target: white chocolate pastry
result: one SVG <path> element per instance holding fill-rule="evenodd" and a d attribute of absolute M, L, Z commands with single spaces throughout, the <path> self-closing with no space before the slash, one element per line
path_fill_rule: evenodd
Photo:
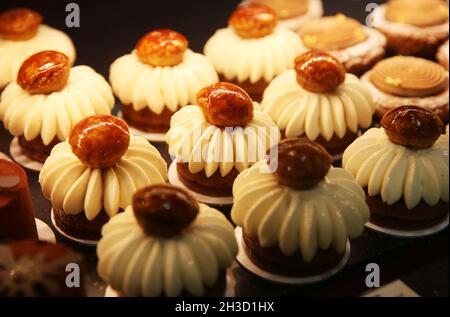
<path fill-rule="evenodd" d="M 153 112 L 157 114 L 161 114 L 166 106 L 173 113 L 179 108 L 195 102 L 196 98 L 196 93 L 202 88 L 218 81 L 218 76 L 212 65 L 206 57 L 201 54 L 192 51 L 188 49 L 184 54 L 182 62 L 174 66 L 153 66 L 146 64 L 139 60 L 135 50 L 129 54 L 123 56 L 119 58 L 111 65 L 110 74 L 110 81 L 114 92 L 118 97 L 123 105 L 132 105 L 134 110 L 139 111 L 147 107 Z"/>
<path fill-rule="evenodd" d="M 199 106 L 186 106 L 173 115 L 171 121 L 171 127 L 167 134 L 166 141 L 169 146 L 169 152 L 179 162 L 189 163 L 189 171 L 194 174 L 204 171 L 208 178 L 219 169 L 222 177 L 226 176 L 233 168 L 242 171 L 261 159 L 265 158 L 266 151 L 280 140 L 280 132 L 269 116 L 258 109 L 259 108 L 255 103 L 253 119 L 245 127 L 227 128 L 223 129 L 207 122 L 202 111 Z"/>
<path fill-rule="evenodd" d="M 236 80 L 240 82 L 248 81 L 253 84 L 261 80 L 269 82 L 275 77 L 284 71 L 293 67 L 293 62 L 296 56 L 306 50 L 297 34 L 283 27 L 277 26 L 272 33 L 260 38 L 248 39 L 242 38 L 230 27 L 218 30 L 208 41 L 205 46 L 204 51 L 205 55 L 213 64 L 218 73 L 223 75 L 226 80 Z"/>
<path fill-rule="evenodd" d="M 348 238 L 355 238 L 361 234 L 370 216 L 369 208 L 365 202 L 365 195 L 362 187 L 357 184 L 350 173 L 340 168 L 331 168 L 325 178 L 314 187 L 307 190 L 300 190 L 279 184 L 274 173 L 261 173 L 261 167 L 267 165 L 267 161 L 261 161 L 239 174 L 234 183 L 233 189 L 234 203 L 231 213 L 232 220 L 239 226 L 251 237 L 257 237 L 261 247 L 267 247 L 278 246 L 284 255 L 290 256 L 299 251 L 305 262 L 311 262 L 319 249 L 326 250 L 332 247 L 339 253 L 344 252 Z"/>
<path fill-rule="evenodd" d="M 5 87 L 7 84 L 15 81 L 17 76 L 18 71 L 24 61 L 30 56 L 38 52 L 45 50 L 53 50 L 61 52 L 68 56 L 71 62 L 74 62 L 76 55 L 75 48 L 70 38 L 65 33 L 45 25 L 40 25 L 37 34 L 31 39 L 23 41 L 16 41 L 1 39 L 0 37 L 0 89 Z"/>
<path fill-rule="evenodd" d="M 44 144 L 48 145 L 56 138 L 62 141 L 66 140 L 72 128 L 83 118 L 97 114 L 110 114 L 114 104 L 114 97 L 108 82 L 91 68 L 87 66 L 74 66 L 70 71 L 68 82 L 62 90 L 48 94 L 30 94 L 15 82 L 8 85 L 2 94 L 0 100 L 0 120 L 8 131 L 15 136 L 24 136 L 28 142 L 40 136 Z"/>
<path fill-rule="evenodd" d="M 371 124 L 374 111 L 376 106 L 368 90 L 362 82 L 354 74 L 346 74 L 345 81 L 335 91 L 323 93 L 316 93 L 307 90 L 297 83 L 295 70 L 287 70 L 273 80 L 264 93 L 262 105 L 263 111 L 273 119 L 281 130 L 285 132 L 286 137 L 295 137 L 305 135 L 311 140 L 315 140 L 321 135 L 327 142 L 335 135 L 342 139 L 348 130 L 356 134 L 360 128 L 367 129 Z"/>
<path fill-rule="evenodd" d="M 135 191 L 147 185 L 165 183 L 167 179 L 167 165 L 156 148 L 143 138 L 136 136 L 131 136 L 129 146 L 126 152 L 114 166 L 104 169 L 88 167 L 74 154 L 69 142 L 62 142 L 55 146 L 40 173 L 39 178 L 44 197 L 51 200 L 53 208 L 62 209 L 67 215 L 77 215 L 83 212 L 88 220 L 92 220 L 103 210 L 111 217 L 117 214 L 120 209 L 124 209 L 130 205 L 132 196 Z"/>
<path fill-rule="evenodd" d="M 132 206 L 127 207 L 125 211 L 110 220 L 102 229 L 102 237 L 97 248 L 99 275 L 115 289 L 120 290 L 128 296 L 163 296 L 172 297 L 179 296 L 184 290 L 195 296 L 205 296 L 205 286 L 211 286 L 215 284 L 218 278 L 220 270 L 224 270 L 233 262 L 238 250 L 233 228 L 223 214 L 207 205 L 199 204 L 199 212 L 195 220 L 182 232 L 171 238 L 164 238 L 153 235 L 147 235 L 138 223 L 134 214 Z"/>
<path fill-rule="evenodd" d="M 441 135 L 434 145 L 430 148 L 419 150 L 392 143 L 388 138 L 383 128 L 372 128 L 348 147 L 343 156 L 343 167 L 354 175 L 358 184 L 366 188 L 370 196 L 380 195 L 384 203 L 391 205 L 403 199 L 408 209 L 412 209 L 419 204 L 422 199 L 430 206 L 434 206 L 441 200 L 449 202 L 449 142 L 448 135 Z"/>

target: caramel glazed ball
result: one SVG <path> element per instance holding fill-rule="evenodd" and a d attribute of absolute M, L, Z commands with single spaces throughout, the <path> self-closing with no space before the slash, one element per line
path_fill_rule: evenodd
<path fill-rule="evenodd" d="M 162 185 L 152 185 L 140 190 L 134 194 L 132 204 L 134 213 L 138 222 L 146 234 L 165 238 L 169 238 L 181 233 L 183 229 L 189 226 L 196 218 L 199 212 L 199 206 L 197 202 L 193 197 L 183 190 L 171 185 L 166 184 Z"/>
<path fill-rule="evenodd" d="M 413 106 L 403 106 L 391 110 L 384 115 L 381 121 L 381 125 L 384 129 L 386 134 L 391 142 L 416 150 L 424 149 L 432 147 L 433 145 L 440 136 L 444 129 L 444 126 L 440 118 L 433 112 L 421 107 Z"/>
<path fill-rule="evenodd" d="M 36 12 L 32 10 L 23 8 L 17 8 L 6 11 L 0 15 L 0 38 L 7 40 L 16 41 L 25 41 L 30 39 L 35 36 L 42 21 L 42 16 Z"/>
<path fill-rule="evenodd" d="M 24 61 L 19 70 L 17 77 L 17 83 L 19 86 L 30 94 L 50 94 L 62 90 L 65 86 L 68 80 L 71 66 L 69 58 L 63 53 L 55 51 L 42 51 L 31 56 Z"/>
<path fill-rule="evenodd" d="M 306 138 L 290 138 L 282 141 L 277 145 L 277 149 L 269 153 L 278 153 L 278 167 L 275 174 L 280 184 L 299 190 L 306 190 L 314 187 L 325 178 L 331 166 L 332 159 L 329 153 L 319 144 Z"/>
<path fill-rule="evenodd" d="M 251 39 L 264 37 L 272 33 L 277 24 L 277 15 L 274 10 L 263 4 L 257 3 L 249 3 L 240 6 L 233 12 L 228 21 L 229 24 L 239 36 L 245 39 Z"/>
<path fill-rule="evenodd" d="M 71 146 L 73 153 L 88 167 L 102 169 L 114 166 L 118 162 L 128 149 L 130 141 L 130 135 L 128 126 L 125 121 L 116 117 L 109 115 L 94 115 L 81 120 L 71 131 L 68 142 Z"/>

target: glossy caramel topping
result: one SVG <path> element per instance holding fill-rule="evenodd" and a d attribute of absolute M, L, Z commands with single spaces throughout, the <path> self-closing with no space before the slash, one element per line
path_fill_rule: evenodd
<path fill-rule="evenodd" d="M 366 40 L 367 36 L 364 32 L 363 28 L 360 23 L 355 20 L 340 14 L 326 17 L 309 22 L 301 28 L 301 38 L 306 46 L 311 49 L 327 51 L 340 50 L 351 47 Z"/>
<path fill-rule="evenodd" d="M 328 152 L 320 145 L 306 138 L 291 138 L 281 141 L 278 145 L 278 167 L 275 174 L 280 184 L 301 190 L 306 190 L 312 188 L 325 178 L 331 166 L 332 159 Z"/>
<path fill-rule="evenodd" d="M 235 127 L 239 126 L 244 127 L 247 123 L 253 119 L 253 102 L 249 95 L 242 89 L 234 84 L 224 82 L 220 82 L 206 87 L 199 91 L 197 95 L 197 105 L 202 109 L 205 119 L 211 124 L 220 127 Z"/>
<path fill-rule="evenodd" d="M 253 2 L 263 4 L 273 9 L 277 14 L 280 19 L 287 19 L 298 16 L 303 15 L 307 13 L 309 8 L 309 0 L 250 0 Z"/>
<path fill-rule="evenodd" d="M 42 16 L 36 12 L 32 10 L 23 8 L 16 8 L 3 12 L 0 16 L 0 37 L 6 40 L 21 41 L 29 40 L 35 36 L 42 21 Z"/>
<path fill-rule="evenodd" d="M 109 115 L 94 115 L 81 120 L 72 130 L 69 137 L 69 142 L 73 152 L 86 166 L 102 169 L 112 167 L 118 162 L 128 149 L 130 141 L 130 135 L 128 126 L 125 121 L 116 117 Z"/>
<path fill-rule="evenodd" d="M 424 149 L 432 147 L 443 131 L 443 124 L 439 117 L 433 112 L 421 107 L 413 106 L 404 106 L 390 110 L 384 115 L 381 121 L 381 125 L 384 129 L 388 137 L 391 142 L 415 149 Z"/>
<path fill-rule="evenodd" d="M 442 66 L 438 64 L 421 58 L 400 56 L 389 58 L 378 63 L 374 68 L 370 78 L 373 84 L 382 91 L 389 94 L 405 97 L 425 97 L 434 95 L 443 91 L 448 86 L 448 78 L 446 70 Z"/>
<path fill-rule="evenodd" d="M 277 24 L 277 15 L 272 9 L 265 5 L 257 3 L 250 3 L 239 6 L 233 13 L 229 19 L 229 24 L 240 37 L 248 39 L 255 38 L 260 38 L 268 35 L 272 33 Z"/>
<path fill-rule="evenodd" d="M 175 31 L 168 29 L 160 29 L 149 32 L 140 39 L 136 46 L 136 53 L 141 62 L 156 67 L 173 66 L 182 62 L 184 54 L 188 47 L 188 40 L 181 34 Z"/>
<path fill-rule="evenodd" d="M 17 84 L 23 89 L 32 94 L 49 94 L 53 92 L 59 91 L 64 88 L 68 80 L 71 66 L 69 58 L 65 54 L 55 51 L 42 51 L 31 56 L 24 61 L 17 75 Z"/>
<path fill-rule="evenodd" d="M 153 185 L 140 190 L 133 195 L 133 209 L 137 220 L 143 230 L 147 235 L 168 238 L 175 236 L 195 220 L 199 211 L 199 205 L 193 197 L 180 188 L 170 185 Z"/>
<path fill-rule="evenodd" d="M 428 27 L 442 24 L 448 21 L 449 11 L 448 5 L 442 0 L 392 0 L 388 2 L 386 13 L 386 18 L 388 21 L 413 25 L 419 27 Z"/>
<path fill-rule="evenodd" d="M 308 51 L 297 57 L 295 61 L 295 70 L 297 74 L 297 82 L 306 90 L 317 93 L 324 93 L 333 91 L 345 81 L 346 73 L 345 67 L 343 66 L 341 62 L 329 54 L 323 52 L 313 51 Z"/>

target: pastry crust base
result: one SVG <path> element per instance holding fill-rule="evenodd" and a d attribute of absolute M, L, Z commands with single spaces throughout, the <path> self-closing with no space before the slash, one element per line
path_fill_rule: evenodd
<path fill-rule="evenodd" d="M 122 110 L 123 117 L 127 123 L 136 128 L 142 131 L 153 133 L 164 133 L 168 131 L 170 127 L 170 122 L 171 118 L 174 113 L 166 107 L 161 114 L 157 114 L 152 111 L 147 107 L 141 110 L 137 111 L 130 105 L 123 105 Z"/>
<path fill-rule="evenodd" d="M 248 80 L 241 82 L 238 81 L 233 79 L 233 80 L 226 79 L 223 75 L 219 74 L 220 81 L 223 82 L 228 82 L 236 85 L 240 87 L 244 90 L 249 94 L 253 101 L 260 103 L 262 100 L 264 91 L 268 87 L 269 83 L 263 79 L 260 80 L 255 83 L 252 83 Z"/>
<path fill-rule="evenodd" d="M 25 136 L 18 136 L 19 144 L 21 147 L 24 154 L 31 159 L 40 163 L 44 163 L 46 159 L 50 156 L 51 151 L 55 145 L 61 142 L 60 140 L 56 138 L 51 141 L 49 145 L 45 145 L 42 140 L 40 136 L 34 139 L 29 141 L 25 140 Z"/>
<path fill-rule="evenodd" d="M 449 41 L 447 41 L 442 45 L 441 45 L 439 49 L 436 57 L 439 63 L 443 66 L 448 70 L 449 70 Z"/>

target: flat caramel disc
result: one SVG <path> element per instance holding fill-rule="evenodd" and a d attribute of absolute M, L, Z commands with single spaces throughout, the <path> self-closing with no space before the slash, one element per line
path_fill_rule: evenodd
<path fill-rule="evenodd" d="M 359 22 L 353 19 L 347 17 L 341 14 L 334 16 L 325 17 L 307 23 L 301 30 L 301 36 L 304 43 L 308 48 L 316 50 L 323 50 L 328 51 L 344 49 L 353 46 L 366 40 L 368 36 L 364 33 L 363 28 Z"/>
<path fill-rule="evenodd" d="M 442 24 L 448 21 L 449 9 L 447 4 L 441 0 L 392 0 L 388 2 L 386 13 L 386 18 L 388 21 L 413 25 L 419 27 L 428 27 Z"/>
<path fill-rule="evenodd" d="M 251 2 L 261 3 L 270 7 L 275 10 L 277 14 L 280 19 L 287 19 L 298 16 L 303 15 L 307 13 L 309 8 L 309 0 L 251 0 Z"/>
<path fill-rule="evenodd" d="M 438 64 L 421 58 L 401 56 L 391 57 L 378 63 L 374 68 L 370 78 L 373 84 L 382 91 L 389 94 L 405 97 L 425 97 L 434 95 L 441 92 L 446 88 L 448 80 L 445 69 Z"/>

